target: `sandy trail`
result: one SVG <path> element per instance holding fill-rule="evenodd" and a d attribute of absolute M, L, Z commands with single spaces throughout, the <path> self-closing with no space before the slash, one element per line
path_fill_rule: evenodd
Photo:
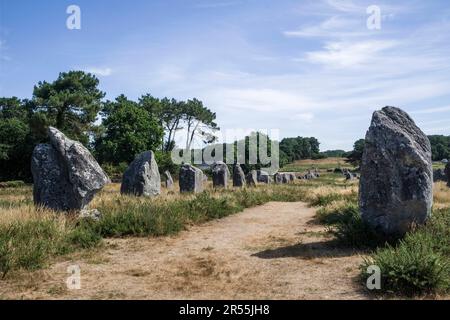
<path fill-rule="evenodd" d="M 107 247 L 89 255 L 82 254 L 65 261 L 56 262 L 48 269 L 33 273 L 28 276 L 0 282 L 0 296 L 4 298 L 51 299 L 363 299 L 368 298 L 357 281 L 358 267 L 363 258 L 356 252 L 335 248 L 322 227 L 313 223 L 315 211 L 303 203 L 270 203 L 218 220 L 192 227 L 173 237 L 116 239 L 107 241 Z M 81 290 L 67 290 L 65 283 L 68 276 L 67 267 L 75 263 L 81 267 Z"/>

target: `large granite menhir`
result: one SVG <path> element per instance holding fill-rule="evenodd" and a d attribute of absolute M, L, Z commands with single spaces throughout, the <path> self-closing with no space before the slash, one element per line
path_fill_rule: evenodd
<path fill-rule="evenodd" d="M 50 144 L 40 144 L 35 147 L 32 155 L 31 168 L 34 182 L 33 189 L 33 195 L 35 204 L 59 211 L 78 211 L 84 209 L 93 198 L 95 194 L 105 186 L 110 180 L 101 168 L 89 151 L 80 143 L 67 138 L 63 133 L 49 126 L 48 135 L 50 139 Z"/>
<path fill-rule="evenodd" d="M 154 153 L 151 151 L 146 151 L 136 156 L 135 160 L 132 162 L 124 173 L 121 186 L 121 193 L 124 194 L 139 196 L 151 197 L 159 195 L 161 191 L 161 181 L 158 166 L 156 162 Z"/>
<path fill-rule="evenodd" d="M 364 151 L 361 168 L 359 203 L 362 219 L 379 232 L 386 235 L 403 235 L 415 225 L 423 224 L 430 215 L 433 197 L 432 190 L 433 183 L 432 171 L 431 147 L 427 136 L 417 127 L 412 119 L 403 111 L 394 107 L 385 107 L 380 111 L 376 111 L 373 115 L 371 125 L 366 135 Z"/>
<path fill-rule="evenodd" d="M 179 185 L 181 193 L 189 192 L 198 193 L 203 191 L 203 183 L 204 177 L 203 172 L 199 169 L 189 164 L 183 164 L 180 169 L 179 176 Z"/>

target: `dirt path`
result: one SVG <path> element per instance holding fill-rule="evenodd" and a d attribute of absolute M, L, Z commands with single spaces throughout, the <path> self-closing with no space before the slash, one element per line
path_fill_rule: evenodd
<path fill-rule="evenodd" d="M 367 298 L 356 280 L 359 265 L 362 259 L 357 253 L 335 248 L 322 227 L 313 223 L 314 211 L 303 203 L 269 203 L 260 207 L 248 209 L 241 213 L 191 228 L 174 237 L 108 240 L 107 248 L 90 255 L 81 255 L 70 261 L 58 262 L 49 269 L 34 273 L 26 279 L 5 281 L 0 288 L 0 296 L 5 298 L 96 299 L 362 299 Z M 67 266 L 77 264 L 81 267 L 81 290 L 66 290 Z"/>

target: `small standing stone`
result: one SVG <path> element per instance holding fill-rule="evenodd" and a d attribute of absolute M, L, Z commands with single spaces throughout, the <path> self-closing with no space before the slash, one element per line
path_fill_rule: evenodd
<path fill-rule="evenodd" d="M 252 170 L 246 175 L 246 179 L 247 185 L 252 186 L 256 186 L 258 182 L 257 177 L 257 172 L 256 170 Z"/>
<path fill-rule="evenodd" d="M 165 171 L 164 173 L 165 177 L 165 185 L 167 189 L 173 189 L 174 185 L 174 182 L 172 177 L 169 171 Z"/>
<path fill-rule="evenodd" d="M 212 165 L 212 173 L 213 187 L 215 188 L 220 187 L 227 188 L 228 185 L 229 171 L 228 167 L 224 162 L 218 161 Z"/>
<path fill-rule="evenodd" d="M 450 188 L 450 163 L 447 163 L 446 168 L 445 166 L 445 171 L 444 171 L 446 175 L 447 182 L 447 186 L 449 186 Z"/>
<path fill-rule="evenodd" d="M 244 172 L 239 163 L 236 163 L 233 168 L 233 186 L 236 187 L 244 187 L 246 183 L 245 179 L 245 175 Z"/>
<path fill-rule="evenodd" d="M 121 194 L 128 194 L 138 196 L 150 197 L 159 195 L 161 191 L 161 183 L 159 171 L 153 151 L 147 151 L 138 155 L 132 163 L 128 167 L 123 176 L 121 188 Z"/>
<path fill-rule="evenodd" d="M 274 177 L 274 183 L 277 184 L 282 184 L 283 182 L 283 176 L 285 176 L 281 173 L 279 172 L 275 174 Z"/>
<path fill-rule="evenodd" d="M 179 184 L 181 193 L 189 192 L 198 193 L 203 191 L 203 182 L 204 176 L 203 172 L 199 169 L 189 164 L 183 164 L 180 169 L 179 178 Z"/>
<path fill-rule="evenodd" d="M 270 182 L 269 174 L 265 171 L 261 170 L 257 170 L 257 181 L 261 183 L 269 184 Z"/>

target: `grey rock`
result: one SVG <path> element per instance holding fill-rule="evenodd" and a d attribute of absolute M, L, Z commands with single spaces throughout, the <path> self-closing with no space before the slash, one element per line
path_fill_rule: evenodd
<path fill-rule="evenodd" d="M 261 170 L 257 170 L 257 181 L 260 183 L 270 184 L 270 180 L 268 172 Z"/>
<path fill-rule="evenodd" d="M 90 219 L 96 221 L 100 221 L 102 217 L 102 215 L 99 210 L 95 209 L 87 210 L 89 209 L 85 209 L 81 210 L 79 215 L 78 218 L 81 219 Z"/>
<path fill-rule="evenodd" d="M 225 163 L 221 161 L 216 161 L 212 166 L 212 173 L 213 187 L 215 188 L 220 187 L 227 188 L 229 176 L 230 176 L 228 167 Z"/>
<path fill-rule="evenodd" d="M 110 180 L 101 168 L 89 151 L 80 143 L 67 138 L 63 133 L 54 128 L 50 127 L 48 133 L 50 140 L 50 144 L 40 144 L 34 149 L 32 157 L 31 166 L 34 181 L 33 194 L 35 204 L 47 207 L 54 210 L 67 211 L 78 211 L 85 208 L 93 198 L 95 194 L 103 188 Z"/>
<path fill-rule="evenodd" d="M 446 175 L 447 182 L 447 186 L 449 186 L 450 188 L 450 163 L 448 163 L 445 168 L 444 172 Z"/>
<path fill-rule="evenodd" d="M 371 125 L 366 135 L 366 144 L 362 160 L 361 170 L 359 202 L 362 219 L 381 234 L 401 236 L 407 232 L 415 225 L 423 224 L 430 217 L 433 198 L 432 191 L 432 171 L 431 148 L 428 138 L 416 125 L 407 113 L 397 108 L 391 107 L 386 107 L 379 111 L 374 112 Z"/>
<path fill-rule="evenodd" d="M 356 176 L 352 173 L 348 171 L 344 173 L 344 175 L 347 181 L 348 180 L 352 180 L 356 179 Z"/>
<path fill-rule="evenodd" d="M 183 164 L 180 169 L 179 178 L 180 193 L 190 192 L 197 193 L 204 191 L 203 190 L 204 175 L 201 170 L 189 164 Z"/>
<path fill-rule="evenodd" d="M 172 177 L 169 171 L 165 171 L 164 173 L 165 179 L 165 185 L 167 189 L 173 189 L 174 186 L 174 182 Z"/>
<path fill-rule="evenodd" d="M 146 151 L 136 156 L 135 160 L 131 163 L 123 175 L 121 187 L 121 194 L 130 194 L 130 195 L 150 197 L 159 195 L 161 191 L 161 183 L 159 171 L 153 151 Z"/>
<path fill-rule="evenodd" d="M 257 177 L 257 171 L 255 170 L 251 170 L 246 176 L 246 181 L 247 185 L 252 186 L 256 186 L 258 182 Z"/>
<path fill-rule="evenodd" d="M 244 172 L 239 163 L 235 163 L 233 167 L 233 186 L 236 187 L 243 187 L 246 185 L 246 181 Z"/>
<path fill-rule="evenodd" d="M 433 181 L 435 182 L 444 181 L 442 182 L 447 182 L 447 175 L 445 173 L 445 169 L 437 169 L 433 171 Z"/>
<path fill-rule="evenodd" d="M 274 177 L 274 183 L 277 184 L 282 184 L 283 182 L 283 178 L 284 174 L 283 173 L 279 173 L 279 172 L 275 174 Z"/>

